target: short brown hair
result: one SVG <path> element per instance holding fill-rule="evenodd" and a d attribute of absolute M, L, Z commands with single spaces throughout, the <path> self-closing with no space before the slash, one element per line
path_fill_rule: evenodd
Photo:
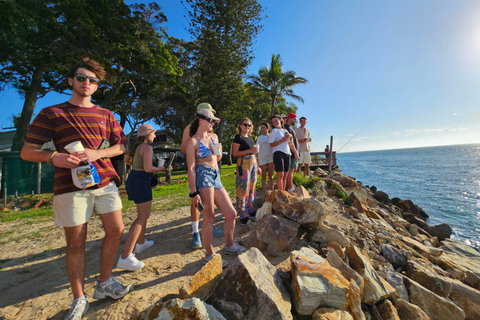
<path fill-rule="evenodd" d="M 95 73 L 96 77 L 100 80 L 104 80 L 105 78 L 106 72 L 103 66 L 101 65 L 96 61 L 92 59 L 88 58 L 83 58 L 83 59 L 72 66 L 68 74 L 68 78 L 72 78 L 76 75 L 75 74 L 79 68 L 83 68 Z"/>
<path fill-rule="evenodd" d="M 302 116 L 302 118 L 301 116 L 299 120 L 303 120 L 302 119 L 306 120 L 308 119 L 304 116 Z"/>

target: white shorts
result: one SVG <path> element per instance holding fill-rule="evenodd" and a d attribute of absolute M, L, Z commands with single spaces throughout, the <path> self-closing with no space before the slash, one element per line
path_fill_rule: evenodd
<path fill-rule="evenodd" d="M 299 159 L 299 163 L 302 164 L 309 164 L 311 163 L 311 159 L 310 152 L 306 151 L 308 152 L 300 152 Z"/>
<path fill-rule="evenodd" d="M 76 191 L 54 196 L 53 205 L 53 209 L 55 217 L 53 225 L 65 227 L 71 227 L 81 225 L 87 222 L 91 217 L 93 213 L 102 214 L 108 213 L 122 209 L 122 204 L 117 187 L 114 181 L 104 187 L 97 189 Z"/>

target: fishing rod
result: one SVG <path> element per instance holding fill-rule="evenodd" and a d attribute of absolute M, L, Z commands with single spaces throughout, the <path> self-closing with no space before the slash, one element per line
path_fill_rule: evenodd
<path fill-rule="evenodd" d="M 350 142 L 350 141 L 358 135 L 361 131 L 360 131 L 357 133 L 351 138 L 338 150 L 336 151 L 339 152 Z"/>

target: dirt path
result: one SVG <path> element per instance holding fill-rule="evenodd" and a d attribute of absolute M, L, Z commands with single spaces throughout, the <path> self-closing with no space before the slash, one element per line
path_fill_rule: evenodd
<path fill-rule="evenodd" d="M 0 224 L 0 232 L 12 232 L 0 240 L 0 319 L 63 319 L 69 309 L 72 299 L 64 262 L 65 244 L 63 228 L 53 227 L 53 220 L 28 225 L 28 219 Z M 134 285 L 134 290 L 122 299 L 115 301 L 108 298 L 104 300 L 92 300 L 90 304 L 90 310 L 83 319 L 130 319 L 150 305 L 166 297 L 177 295 L 180 287 L 204 265 L 201 260 L 205 250 L 195 250 L 190 249 L 191 229 L 189 207 L 182 207 L 169 212 L 156 211 L 147 222 L 147 238 L 155 241 L 154 246 L 137 255 L 146 265 L 143 269 L 135 272 L 130 272 L 114 269 L 114 276 L 122 278 L 125 283 Z M 99 269 L 99 254 L 104 233 L 101 226 L 100 220 L 97 216 L 89 222 L 87 245 L 86 292 L 91 299 Z M 124 213 L 125 230 L 117 259 L 121 252 L 128 228 L 136 216 L 136 211 L 132 209 Z M 214 238 L 214 250 L 223 254 L 224 238 Z M 217 212 L 214 225 L 223 230 L 223 217 Z M 245 227 L 237 226 L 235 232 L 235 239 L 240 239 L 245 232 Z M 224 258 L 231 263 L 236 258 L 222 254 Z"/>

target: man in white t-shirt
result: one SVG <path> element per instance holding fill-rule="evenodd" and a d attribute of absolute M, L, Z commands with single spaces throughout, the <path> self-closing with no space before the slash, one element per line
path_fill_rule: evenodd
<path fill-rule="evenodd" d="M 303 116 L 300 119 L 300 127 L 295 130 L 296 135 L 299 143 L 299 161 L 298 166 L 296 171 L 300 174 L 302 165 L 303 163 L 305 166 L 305 176 L 308 177 L 310 176 L 310 172 L 309 165 L 311 162 L 310 149 L 309 142 L 312 141 L 309 130 L 305 127 L 307 123 L 307 118 Z"/>

